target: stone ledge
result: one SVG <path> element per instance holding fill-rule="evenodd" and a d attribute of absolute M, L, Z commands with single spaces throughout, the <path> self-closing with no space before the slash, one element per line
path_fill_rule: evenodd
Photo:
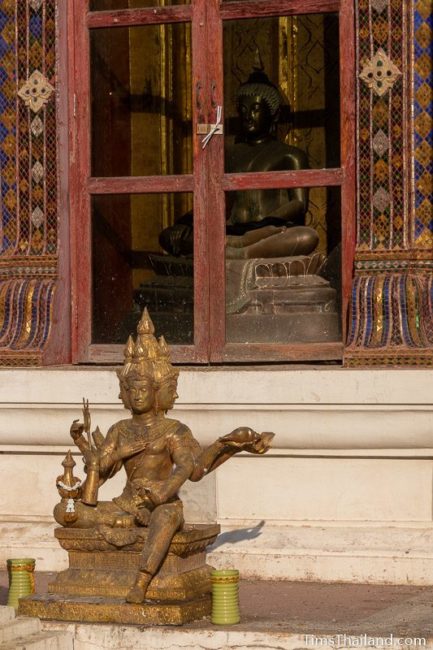
<path fill-rule="evenodd" d="M 367 523 L 356 525 L 321 525 L 286 525 L 249 528 L 244 538 L 245 528 L 221 524 L 222 533 L 207 555 L 208 562 L 218 569 L 236 567 L 243 577 L 273 580 L 311 581 L 406 585 L 433 585 L 433 525 L 428 523 L 411 527 L 386 525 L 372 526 Z"/>
<path fill-rule="evenodd" d="M 262 579 L 359 583 L 409 585 L 433 585 L 433 524 L 416 522 L 401 524 L 353 522 L 289 523 L 278 525 L 266 525 L 265 529 L 255 522 L 241 522 L 237 524 L 225 522 L 222 526 L 222 533 L 208 555 L 208 563 L 217 568 L 237 567 L 244 578 L 258 577 Z M 59 546 L 53 535 L 54 524 L 39 525 L 36 535 L 31 525 L 23 523 L 10 528 L 8 538 L 3 537 L 0 543 L 0 564 L 5 565 L 7 558 L 19 555 L 36 558 L 38 571 L 61 571 L 68 567 L 67 553 Z"/>
<path fill-rule="evenodd" d="M 433 650 L 433 620 L 432 615 L 433 587 L 309 583 L 281 581 L 240 581 L 241 622 L 229 627 L 211 625 L 209 619 L 185 625 L 181 628 L 114 625 L 70 624 L 53 621 L 43 622 L 44 629 L 67 631 L 74 635 L 74 650 L 133 650 L 178 650 L 220 650 L 227 647 L 290 650 L 331 646 L 331 642 L 307 643 L 305 635 L 334 639 L 333 647 L 346 648 L 343 642 L 335 643 L 335 635 L 353 636 L 358 639 L 363 635 L 387 639 L 387 644 L 358 643 L 355 647 L 387 647 L 405 649 L 396 643 L 399 638 L 423 638 L 428 649 Z M 51 576 L 36 574 L 37 593 L 42 593 Z M 0 584 L 5 585 L 7 581 L 6 571 L 0 573 Z"/>
<path fill-rule="evenodd" d="M 336 634 L 322 634 L 319 626 L 314 636 L 320 638 L 320 645 L 314 646 L 312 642 L 307 642 L 309 635 L 284 632 L 280 632 L 276 629 L 270 629 L 266 632 L 245 629 L 239 630 L 234 626 L 230 629 L 218 629 L 208 623 L 203 629 L 169 629 L 135 628 L 111 625 L 73 625 L 44 622 L 44 628 L 69 631 L 74 637 L 74 649 L 79 650 L 113 650 L 134 648 L 134 650 L 220 650 L 230 648 L 238 650 L 256 650 L 260 649 L 273 650 L 310 650 L 315 647 L 335 647 Z M 401 650 L 400 637 L 393 638 L 386 646 L 392 650 Z M 421 646 L 427 650 L 433 650 L 433 636 L 422 635 L 426 642 Z M 356 648 L 371 648 L 372 642 L 362 642 L 362 636 L 354 639 L 361 639 L 360 643 L 356 644 Z M 339 650 L 352 650 L 354 646 L 339 642 Z M 391 638 L 387 634 L 378 638 Z M 330 639 L 327 644 L 324 637 Z"/>

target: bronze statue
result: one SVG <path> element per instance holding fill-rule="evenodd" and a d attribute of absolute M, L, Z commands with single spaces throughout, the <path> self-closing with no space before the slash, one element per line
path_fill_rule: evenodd
<path fill-rule="evenodd" d="M 304 225 L 305 217 L 308 207 L 308 190 L 304 188 L 293 189 L 247 190 L 235 192 L 232 205 L 228 207 L 226 234 L 226 257 L 230 259 L 244 258 L 270 258 L 307 255 L 313 252 L 319 241 L 316 231 Z M 236 97 L 241 128 L 240 140 L 229 149 L 226 158 L 227 172 L 244 172 L 298 170 L 308 168 L 307 155 L 298 148 L 286 144 L 276 138 L 275 133 L 282 101 L 281 93 L 269 80 L 263 70 L 256 68 L 245 83 L 240 86 Z M 192 215 L 188 214 L 160 234 L 160 243 L 165 250 L 174 255 L 191 254 L 193 249 Z"/>
<path fill-rule="evenodd" d="M 173 537 L 183 526 L 183 506 L 177 492 L 187 480 L 197 481 L 240 450 L 261 454 L 268 451 L 273 434 L 269 433 L 258 434 L 246 427 L 240 428 L 221 438 L 204 451 L 188 428 L 177 420 L 166 418 L 166 411 L 172 408 L 176 398 L 178 372 L 170 363 L 168 349 L 164 339 L 155 340 L 153 326 L 146 309 L 137 329 L 138 333 L 136 343 L 130 337 L 126 346 L 124 367 L 118 372 L 121 401 L 133 416 L 113 424 L 104 438 L 98 428 L 90 437 L 90 418 L 87 402 L 84 406 L 84 422 L 73 421 L 70 434 L 85 458 L 87 478 L 81 488 L 81 499 L 77 499 L 77 484 L 68 464 L 68 474 L 58 487 L 63 500 L 54 509 L 55 520 L 63 526 L 73 528 L 98 529 L 111 543 L 113 536 L 107 530 L 125 529 L 125 534 L 137 527 L 147 527 L 147 533 L 135 582 L 125 597 L 129 603 L 143 603 L 150 583 L 167 555 Z M 98 488 L 119 471 L 123 466 L 126 470 L 127 480 L 122 494 L 111 502 L 98 500 Z M 68 497 L 68 488 L 76 497 Z"/>

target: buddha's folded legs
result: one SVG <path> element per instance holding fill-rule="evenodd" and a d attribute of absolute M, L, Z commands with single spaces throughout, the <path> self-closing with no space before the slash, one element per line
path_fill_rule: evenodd
<path fill-rule="evenodd" d="M 254 243 L 240 248 L 233 247 L 229 245 L 226 248 L 226 257 L 229 259 L 242 259 L 261 258 L 284 257 L 302 255 L 307 255 L 313 252 L 319 241 L 319 237 L 314 229 L 304 226 L 293 226 L 295 227 L 286 228 L 270 236 L 265 237 Z"/>
<path fill-rule="evenodd" d="M 242 235 L 227 235 L 226 240 L 227 246 L 238 248 L 247 246 L 285 230 L 285 226 L 279 226 L 270 225 L 248 231 Z"/>

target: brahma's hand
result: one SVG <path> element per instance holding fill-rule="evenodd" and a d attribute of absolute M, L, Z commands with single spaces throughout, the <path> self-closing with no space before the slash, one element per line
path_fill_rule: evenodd
<path fill-rule="evenodd" d="M 239 427 L 230 433 L 220 438 L 220 442 L 225 446 L 231 448 L 235 447 L 240 451 L 245 451 L 250 453 L 261 454 L 265 453 L 270 447 L 271 442 L 275 434 L 270 432 L 264 432 L 259 434 L 250 428 L 246 427 Z"/>
<path fill-rule="evenodd" d="M 147 443 L 143 443 L 143 441 L 134 441 L 132 440 L 117 446 L 115 453 L 118 460 L 122 460 L 133 456 L 145 450 Z"/>
<path fill-rule="evenodd" d="M 78 421 L 79 420 L 74 420 L 70 428 L 70 434 L 75 443 L 77 441 L 76 440 L 82 436 L 84 429 L 84 424 Z"/>
<path fill-rule="evenodd" d="M 166 502 L 169 497 L 167 481 L 144 479 L 134 479 L 132 482 L 134 488 L 141 498 L 148 499 L 155 505 L 160 505 Z"/>

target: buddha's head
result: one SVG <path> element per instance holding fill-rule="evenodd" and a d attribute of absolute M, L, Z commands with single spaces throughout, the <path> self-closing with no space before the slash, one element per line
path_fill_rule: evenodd
<path fill-rule="evenodd" d="M 271 134 L 274 129 L 279 117 L 280 110 L 282 99 L 280 92 L 277 87 L 272 84 L 263 70 L 254 69 L 247 81 L 240 86 L 237 93 L 237 102 L 238 112 L 241 119 L 241 126 L 242 132 L 246 140 L 251 141 L 259 140 Z"/>

